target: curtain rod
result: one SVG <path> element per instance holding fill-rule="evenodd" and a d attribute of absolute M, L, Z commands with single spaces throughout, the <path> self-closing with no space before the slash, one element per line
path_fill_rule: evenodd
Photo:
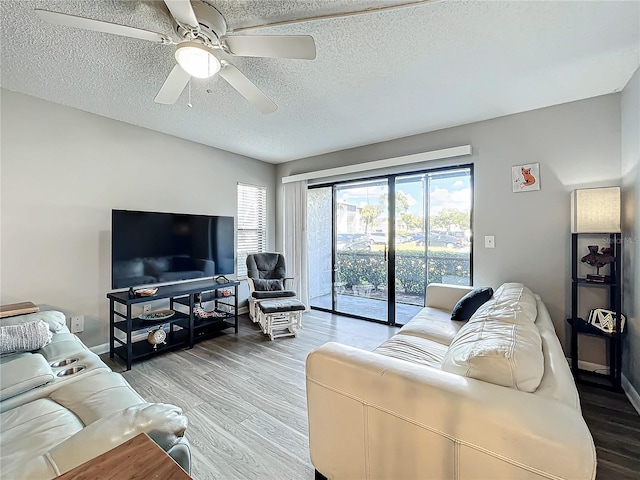
<path fill-rule="evenodd" d="M 422 162 L 471 155 L 472 151 L 471 144 L 443 149 L 375 161 L 343 166 L 317 171 L 291 175 L 282 178 L 282 184 L 305 180 L 317 179 L 353 173 L 363 172 L 373 170 Z"/>

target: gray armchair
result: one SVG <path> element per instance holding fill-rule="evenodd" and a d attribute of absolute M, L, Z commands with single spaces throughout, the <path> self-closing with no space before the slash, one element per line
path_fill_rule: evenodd
<path fill-rule="evenodd" d="M 258 322 L 258 305 L 260 301 L 284 298 L 292 298 L 297 296 L 295 291 L 286 289 L 286 281 L 294 279 L 290 277 L 286 277 L 286 268 L 284 256 L 280 253 L 265 252 L 261 253 L 249 254 L 246 259 L 248 283 L 249 287 L 249 315 L 253 322 Z"/>

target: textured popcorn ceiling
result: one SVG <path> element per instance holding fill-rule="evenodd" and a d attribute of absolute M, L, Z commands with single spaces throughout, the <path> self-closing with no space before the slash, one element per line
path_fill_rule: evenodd
<path fill-rule="evenodd" d="M 354 16 L 244 30 L 238 34 L 307 34 L 315 37 L 318 58 L 314 61 L 229 57 L 230 61 L 277 103 L 280 109 L 270 115 L 261 115 L 221 78 L 192 81 L 192 108 L 187 107 L 187 89 L 175 105 L 156 105 L 153 100 L 174 64 L 173 48 L 142 41 L 46 24 L 33 13 L 35 7 L 170 33 L 173 28 L 163 1 L 1 0 L 1 85 L 5 88 L 266 161 L 276 163 L 618 91 L 622 89 L 640 63 L 640 1 L 608 2 L 441 1 Z M 230 30 L 300 18 L 406 3 L 395 1 L 313 0 L 207 0 L 226 16 Z"/>

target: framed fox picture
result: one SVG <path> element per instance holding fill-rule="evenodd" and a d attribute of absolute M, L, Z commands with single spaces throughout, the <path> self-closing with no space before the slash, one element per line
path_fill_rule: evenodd
<path fill-rule="evenodd" d="M 539 163 L 534 163 L 530 164 L 518 165 L 512 167 L 512 192 L 522 192 L 540 190 Z"/>

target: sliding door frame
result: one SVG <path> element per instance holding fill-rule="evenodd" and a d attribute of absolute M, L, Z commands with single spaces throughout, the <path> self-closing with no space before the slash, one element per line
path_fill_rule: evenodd
<path fill-rule="evenodd" d="M 425 175 L 453 170 L 469 169 L 470 185 L 472 194 L 470 216 L 471 242 L 469 256 L 470 285 L 473 285 L 473 266 L 474 224 L 473 219 L 475 190 L 474 185 L 474 167 L 472 162 L 461 164 L 384 174 L 367 177 L 332 181 L 309 185 L 307 189 L 325 188 L 330 187 L 332 194 L 331 212 L 332 216 L 331 229 L 332 244 L 331 251 L 331 277 L 332 281 L 331 294 L 332 304 L 331 308 L 313 306 L 309 307 L 315 310 L 347 317 L 393 326 L 402 326 L 403 324 L 396 323 L 396 291 L 395 287 L 396 275 L 396 178 L 412 175 Z M 388 237 L 387 270 L 388 285 L 394 286 L 387 289 L 387 321 L 374 319 L 354 314 L 336 311 L 337 295 L 334 286 L 337 280 L 336 259 L 336 186 L 350 183 L 387 180 L 388 193 Z M 425 266 L 425 285 L 428 275 L 428 262 Z M 427 189 L 425 194 L 427 205 L 429 201 L 429 190 Z M 425 213 L 425 224 L 428 225 L 428 209 Z M 426 234 L 428 228 L 425 232 L 425 248 L 426 246 Z"/>

